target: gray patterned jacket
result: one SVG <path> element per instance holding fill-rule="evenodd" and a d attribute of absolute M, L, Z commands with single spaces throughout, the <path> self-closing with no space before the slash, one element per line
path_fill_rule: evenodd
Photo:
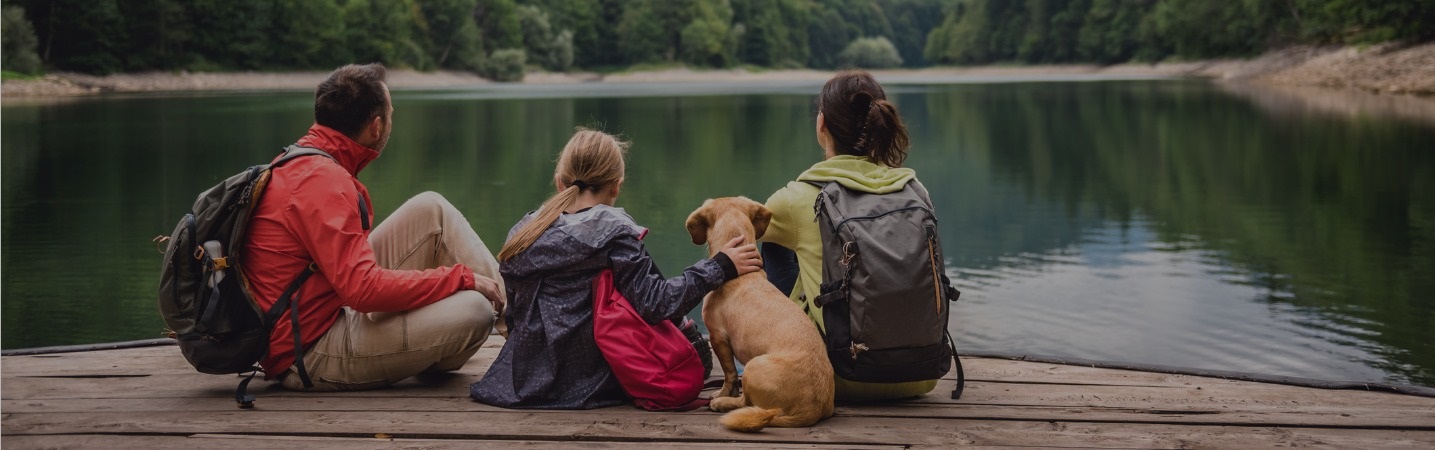
<path fill-rule="evenodd" d="M 640 240 L 646 231 L 621 209 L 601 205 L 572 214 L 563 214 L 529 248 L 499 266 L 508 291 L 507 323 L 511 334 L 498 357 L 482 379 L 471 386 L 471 397 L 480 402 L 506 408 L 588 409 L 621 404 L 626 396 L 595 344 L 593 326 L 591 281 L 603 269 L 613 269 L 616 287 L 649 323 L 681 317 L 697 306 L 705 295 L 736 274 L 726 256 L 703 260 L 684 270 L 681 276 L 665 280 Z M 531 212 L 510 230 L 510 236 L 533 218 Z"/>

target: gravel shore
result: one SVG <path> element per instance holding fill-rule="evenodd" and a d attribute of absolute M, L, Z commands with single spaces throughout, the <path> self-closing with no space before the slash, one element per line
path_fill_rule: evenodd
<path fill-rule="evenodd" d="M 1242 84 L 1351 89 L 1391 94 L 1435 95 L 1435 42 L 1411 46 L 1383 45 L 1361 49 L 1352 47 L 1294 47 L 1246 60 L 1219 60 L 1161 64 L 1006 66 L 943 67 L 921 69 L 872 71 L 879 77 L 964 78 L 1080 75 L 1085 76 L 1182 76 L 1205 77 Z M 328 72 L 259 73 L 255 72 L 221 73 L 154 72 L 97 76 L 69 73 L 53 73 L 36 80 L 13 80 L 0 83 L 0 96 L 7 98 L 81 96 L 108 93 L 194 91 L 312 90 Z M 830 71 L 806 70 L 696 70 L 682 68 L 609 74 L 586 73 L 529 73 L 523 84 L 713 82 L 824 80 L 832 75 Z M 390 85 L 396 89 L 476 86 L 492 82 L 468 72 L 390 70 Z"/>

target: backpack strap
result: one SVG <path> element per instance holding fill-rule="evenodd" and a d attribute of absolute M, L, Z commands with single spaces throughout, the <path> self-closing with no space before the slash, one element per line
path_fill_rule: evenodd
<path fill-rule="evenodd" d="M 285 290 L 278 301 L 264 314 L 265 329 L 273 328 L 286 309 L 290 310 L 296 361 L 295 363 L 299 370 L 299 375 L 304 388 L 312 388 L 313 384 L 303 360 L 304 354 L 298 318 L 297 293 L 299 289 L 315 271 L 313 263 L 310 263 L 301 273 Z M 236 389 L 235 399 L 240 409 L 253 409 L 255 397 L 247 392 L 248 385 L 254 377 L 262 368 L 256 366 L 247 378 L 241 381 Z"/>
<path fill-rule="evenodd" d="M 313 384 L 304 364 L 304 354 L 299 325 L 298 296 L 296 295 L 299 289 L 315 271 L 314 264 L 310 263 L 304 270 L 286 289 L 279 299 L 265 314 L 266 325 L 272 327 L 282 316 L 286 309 L 290 311 L 291 325 L 294 342 L 295 364 L 298 368 L 301 379 L 305 388 L 311 388 Z"/>
<path fill-rule="evenodd" d="M 271 163 L 271 167 L 277 167 L 293 159 L 304 156 L 315 155 L 321 155 L 337 162 L 337 160 L 332 156 L 320 149 L 311 147 L 302 147 L 295 145 L 290 145 L 282 150 L 282 156 L 278 159 Z"/>
<path fill-rule="evenodd" d="M 949 331 L 945 331 L 947 341 L 952 352 L 952 356 L 957 373 L 956 385 L 951 395 L 951 399 L 956 400 L 960 398 L 964 390 L 965 384 L 964 371 L 956 350 L 954 342 Z"/>

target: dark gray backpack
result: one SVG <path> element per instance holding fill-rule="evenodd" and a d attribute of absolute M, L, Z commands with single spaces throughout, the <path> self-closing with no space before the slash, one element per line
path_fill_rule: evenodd
<path fill-rule="evenodd" d="M 823 275 L 820 295 L 813 300 L 822 310 L 828 355 L 836 374 L 849 381 L 892 383 L 937 379 L 946 374 L 955 360 L 958 380 L 952 398 L 959 398 L 964 385 L 964 374 L 947 330 L 951 302 L 960 295 L 946 276 L 936 220 L 928 192 L 914 179 L 897 192 L 874 194 L 847 189 L 837 182 L 813 183 L 821 189 L 814 206 L 823 244 Z"/>
<path fill-rule="evenodd" d="M 240 255 L 249 219 L 266 186 L 273 169 L 299 157 L 316 155 L 333 158 L 319 149 L 289 146 L 283 157 L 270 164 L 253 166 L 229 178 L 199 195 L 188 214 L 182 217 L 171 235 L 155 239 L 167 243 L 158 290 L 158 305 L 171 337 L 176 339 L 186 360 L 200 372 L 212 374 L 252 373 L 236 389 L 236 400 L 242 408 L 252 407 L 253 397 L 246 393 L 247 384 L 258 370 L 257 363 L 267 355 L 272 327 L 288 311 L 294 327 L 296 362 L 302 382 L 307 388 L 312 384 L 303 363 L 303 350 L 299 337 L 297 305 L 299 288 L 314 272 L 312 264 L 296 277 L 269 311 L 262 311 L 242 278 Z M 360 198 L 361 217 L 367 222 L 364 202 Z"/>

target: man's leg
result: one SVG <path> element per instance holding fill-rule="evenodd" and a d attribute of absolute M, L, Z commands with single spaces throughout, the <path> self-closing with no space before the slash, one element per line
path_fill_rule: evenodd
<path fill-rule="evenodd" d="M 497 318 L 489 301 L 476 291 L 461 291 L 445 299 L 417 310 L 394 313 L 357 313 L 347 308 L 333 326 L 306 356 L 306 367 L 314 378 L 315 390 L 355 390 L 382 387 L 426 371 L 457 370 L 468 360 L 486 340 Z M 380 266 L 391 269 L 417 270 L 463 263 L 477 273 L 494 279 L 502 286 L 496 260 L 459 211 L 438 193 L 424 192 L 408 200 L 372 231 L 369 240 Z M 282 381 L 285 388 L 302 389 L 298 376 L 288 376 Z"/>
<path fill-rule="evenodd" d="M 501 292 L 506 292 L 496 259 L 458 209 L 439 194 L 432 192 L 423 192 L 408 200 L 373 230 L 369 240 L 376 253 L 379 266 L 392 269 L 425 269 L 462 263 L 478 274 L 495 280 Z M 497 320 L 498 330 L 506 335 L 506 324 L 501 320 Z"/>
<path fill-rule="evenodd" d="M 306 363 L 316 391 L 364 390 L 384 387 L 421 373 L 458 370 L 475 354 L 489 335 L 495 317 L 490 303 L 476 291 L 465 290 L 430 305 L 412 311 L 389 313 L 358 313 L 346 307 L 333 326 L 306 355 Z M 281 381 L 285 388 L 303 390 L 298 374 L 291 373 Z"/>
<path fill-rule="evenodd" d="M 503 282 L 499 274 L 496 259 L 461 213 L 441 195 L 433 192 L 424 192 L 408 200 L 373 230 L 369 240 L 375 251 L 380 266 L 392 269 L 424 269 L 461 263 L 480 274 L 494 279 L 502 286 Z"/>

